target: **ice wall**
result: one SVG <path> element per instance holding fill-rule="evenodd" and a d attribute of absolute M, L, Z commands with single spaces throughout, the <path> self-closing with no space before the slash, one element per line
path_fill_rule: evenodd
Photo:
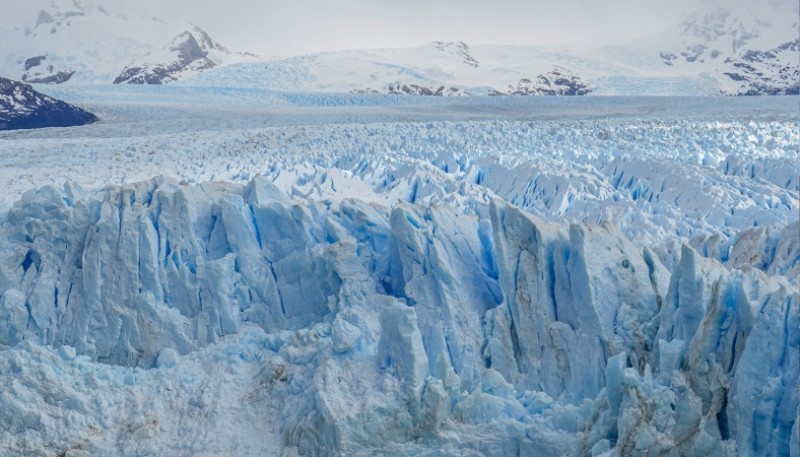
<path fill-rule="evenodd" d="M 189 452 L 178 439 L 188 433 L 205 437 L 205 446 L 193 454 L 236 453 L 230 418 L 259 417 L 238 427 L 266 440 L 259 452 L 271 455 L 432 455 L 798 455 L 798 379 L 800 375 L 800 294 L 787 278 L 754 268 L 730 269 L 685 245 L 671 275 L 650 249 L 639 250 L 611 225 L 551 224 L 496 199 L 480 217 L 449 206 L 400 204 L 392 208 L 356 200 L 306 202 L 291 199 L 262 177 L 244 186 L 224 184 L 183 185 L 162 178 L 93 192 L 71 185 L 28 192 L 9 210 L 0 227 L 0 374 L 18 381 L 0 388 L 0 396 L 9 407 L 1 416 L 0 447 L 21 452 L 42 446 L 59 451 L 128 455 L 133 443 L 140 453 Z M 176 409 L 186 414 L 178 428 L 140 420 L 142 403 L 154 405 L 147 415 L 158 423 L 172 424 Z M 174 386 L 178 394 L 163 392 L 164 379 L 193 379 Z M 797 261 L 789 261 L 774 274 L 797 270 Z M 103 413 L 105 403 L 127 414 Z M 221 370 L 198 368 L 200 360 Z M 54 389 L 61 392 L 62 401 L 52 401 Z"/>

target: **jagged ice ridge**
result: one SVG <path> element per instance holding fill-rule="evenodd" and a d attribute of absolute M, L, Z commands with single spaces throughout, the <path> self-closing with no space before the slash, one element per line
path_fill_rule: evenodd
<path fill-rule="evenodd" d="M 50 93 L 92 109 L 102 121 L 80 128 L 0 133 L 0 377 L 0 449 L 20 455 L 529 455 L 638 455 L 648 451 L 672 455 L 797 455 L 798 303 L 798 134 L 793 100 L 607 99 L 462 99 L 413 101 L 408 97 L 290 94 L 234 89 L 114 87 L 49 89 Z"/>
<path fill-rule="evenodd" d="M 757 269 L 731 270 L 685 246 L 671 274 L 650 249 L 638 249 L 611 225 L 550 224 L 498 199 L 490 201 L 485 216 L 467 214 L 448 206 L 407 204 L 390 207 L 358 200 L 296 202 L 262 177 L 244 187 L 230 184 L 181 185 L 166 178 L 90 192 L 71 185 L 28 192 L 11 208 L 0 227 L 0 314 L 7 323 L 0 334 L 0 370 L 16 380 L 0 387 L 4 403 L 2 447 L 19 452 L 46 449 L 58 452 L 115 455 L 185 452 L 179 437 L 203 437 L 189 447 L 194 455 L 261 452 L 270 455 L 370 455 L 379 450 L 389 455 L 631 455 L 649 450 L 671 455 L 796 455 L 800 334 L 800 295 L 784 276 L 769 276 Z M 266 429 L 263 441 L 245 437 L 236 421 L 252 417 Z M 208 363 L 221 367 L 222 373 L 198 367 Z M 174 422 L 176 417 L 204 417 L 198 420 Z"/>

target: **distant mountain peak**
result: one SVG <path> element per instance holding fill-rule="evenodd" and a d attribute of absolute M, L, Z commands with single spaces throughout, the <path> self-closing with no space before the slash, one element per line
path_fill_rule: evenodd
<path fill-rule="evenodd" d="M 129 64 L 114 80 L 114 84 L 165 84 L 177 81 L 192 73 L 211 69 L 222 63 L 224 57 L 234 55 L 245 56 L 240 53 L 233 53 L 212 39 L 207 32 L 195 25 L 190 25 L 187 29 L 178 33 L 160 50 L 149 54 Z"/>
<path fill-rule="evenodd" d="M 477 68 L 479 66 L 479 62 L 470 54 L 470 47 L 462 41 L 453 41 L 449 42 L 435 41 L 429 44 L 430 46 L 445 53 L 459 57 L 465 65 Z"/>

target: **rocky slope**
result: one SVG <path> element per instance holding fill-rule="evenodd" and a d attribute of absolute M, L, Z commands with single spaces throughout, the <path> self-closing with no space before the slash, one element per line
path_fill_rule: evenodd
<path fill-rule="evenodd" d="M 82 125 L 98 121 L 94 115 L 84 110 L 47 96 L 36 91 L 29 85 L 0 77 L 0 130 L 26 129 L 48 127 L 64 127 Z"/>

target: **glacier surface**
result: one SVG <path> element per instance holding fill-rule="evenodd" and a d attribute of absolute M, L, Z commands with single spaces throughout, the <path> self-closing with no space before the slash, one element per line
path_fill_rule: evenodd
<path fill-rule="evenodd" d="M 573 102 L 425 102 L 424 106 L 372 102 L 392 98 L 344 97 L 357 103 L 320 107 L 322 98 L 268 93 L 255 102 L 232 92 L 214 91 L 219 100 L 240 100 L 241 106 L 189 99 L 185 87 L 160 92 L 171 99 L 125 105 L 116 98 L 146 89 L 67 89 L 88 99 L 102 122 L 88 127 L 2 134 L 2 197 L 0 203 L 0 448 L 12 455 L 418 455 L 592 455 L 799 455 L 800 327 L 797 118 L 780 101 L 722 101 L 710 109 L 693 99 L 663 102 L 594 100 L 587 115 Z M 494 109 L 493 119 L 470 117 Z"/>

